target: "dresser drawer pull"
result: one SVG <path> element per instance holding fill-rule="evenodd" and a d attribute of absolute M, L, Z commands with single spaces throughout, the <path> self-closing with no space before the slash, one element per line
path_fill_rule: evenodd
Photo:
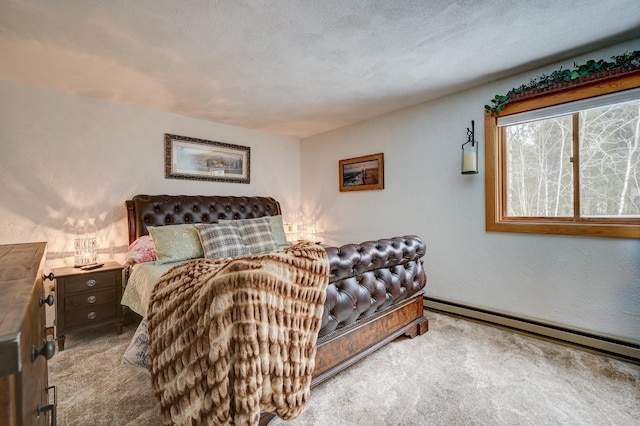
<path fill-rule="evenodd" d="M 86 284 L 87 284 L 87 286 L 91 287 L 95 286 L 96 282 L 95 279 L 91 279 L 89 280 L 88 280 Z"/>
<path fill-rule="evenodd" d="M 96 301 L 96 296 L 92 296 L 94 295 L 87 297 L 87 302 L 91 304 L 95 303 Z"/>
<path fill-rule="evenodd" d="M 39 305 L 42 306 L 46 303 L 48 306 L 52 306 L 54 303 L 54 296 L 51 294 L 49 294 L 46 299 L 40 298 L 39 301 Z"/>
<path fill-rule="evenodd" d="M 95 312 L 91 311 L 93 312 L 90 312 L 87 316 L 89 320 L 94 320 L 96 317 L 97 316 Z"/>
<path fill-rule="evenodd" d="M 36 412 L 37 414 L 36 418 L 40 418 L 41 415 L 47 413 L 51 413 L 51 420 L 50 424 L 53 426 L 57 425 L 57 420 L 56 405 L 51 404 L 46 406 L 42 407 L 38 404 Z"/>
<path fill-rule="evenodd" d="M 56 386 L 50 386 L 45 389 L 47 393 L 51 390 L 53 390 L 53 397 L 54 401 L 53 403 L 43 407 L 38 405 L 36 410 L 37 418 L 40 418 L 41 414 L 51 413 L 50 424 L 52 426 L 57 426 L 57 397 Z"/>
<path fill-rule="evenodd" d="M 35 346 L 32 346 L 32 361 L 36 360 L 38 356 L 42 355 L 48 360 L 54 356 L 55 350 L 55 342 L 52 340 L 47 340 L 42 339 L 44 344 L 42 348 L 38 350 Z"/>

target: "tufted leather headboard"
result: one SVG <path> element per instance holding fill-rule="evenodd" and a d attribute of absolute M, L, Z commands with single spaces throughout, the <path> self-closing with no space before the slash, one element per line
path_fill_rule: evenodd
<path fill-rule="evenodd" d="M 202 196 L 180 195 L 137 195 L 126 201 L 128 225 L 129 245 L 140 236 L 148 234 L 147 226 L 156 226 L 191 223 L 217 223 L 219 219 L 244 219 L 278 215 L 281 214 L 280 204 L 273 198 L 256 196 Z"/>

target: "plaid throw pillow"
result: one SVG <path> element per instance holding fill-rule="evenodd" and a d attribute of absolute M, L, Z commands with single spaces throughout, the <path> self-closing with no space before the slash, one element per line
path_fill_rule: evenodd
<path fill-rule="evenodd" d="M 214 259 L 226 257 L 233 257 L 251 254 L 244 242 L 238 226 L 232 223 L 227 223 L 223 224 L 194 224 L 199 233 L 205 257 L 209 259 Z"/>
<path fill-rule="evenodd" d="M 228 220 L 220 220 L 220 223 L 232 223 L 238 226 L 244 242 L 248 248 L 251 254 L 263 254 L 278 250 L 278 245 L 273 235 L 270 216 L 258 218 L 237 220 L 226 221 Z"/>
<path fill-rule="evenodd" d="M 267 216 L 262 218 L 242 220 L 236 222 L 240 230 L 244 242 L 247 246 L 252 254 L 264 254 L 278 249 L 277 244 L 272 234 L 271 221 Z"/>

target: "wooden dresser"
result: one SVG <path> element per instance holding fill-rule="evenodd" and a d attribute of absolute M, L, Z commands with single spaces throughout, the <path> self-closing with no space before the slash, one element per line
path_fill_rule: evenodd
<path fill-rule="evenodd" d="M 46 247 L 46 243 L 25 243 L 27 244 L 0 245 L 0 425 L 42 425 L 55 424 L 55 404 L 49 404 L 49 397 L 47 360 L 53 356 L 55 349 L 54 341 L 46 341 L 46 328 L 45 304 L 53 304 L 53 298 L 45 298 L 43 291 L 43 266 Z"/>

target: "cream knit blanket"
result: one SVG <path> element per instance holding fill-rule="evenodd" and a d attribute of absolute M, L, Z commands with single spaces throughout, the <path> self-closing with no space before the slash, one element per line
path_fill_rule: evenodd
<path fill-rule="evenodd" d="M 160 403 L 162 420 L 165 424 L 194 425 L 258 424 L 261 411 L 271 412 L 284 419 L 293 419 L 301 413 L 309 397 L 311 379 L 314 368 L 317 336 L 320 327 L 329 273 L 329 266 L 326 252 L 320 245 L 302 243 L 270 254 L 215 260 L 197 259 L 173 268 L 158 280 L 150 299 L 148 319 L 152 385 Z"/>

